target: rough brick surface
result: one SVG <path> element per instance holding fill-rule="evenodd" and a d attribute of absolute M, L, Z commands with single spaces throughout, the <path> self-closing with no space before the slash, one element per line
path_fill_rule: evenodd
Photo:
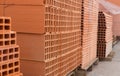
<path fill-rule="evenodd" d="M 45 33 L 44 27 L 45 21 L 44 23 L 45 17 L 44 13 L 45 14 L 44 10 L 45 12 L 45 7 L 43 6 L 29 6 L 25 5 L 27 6 L 14 5 L 12 6 L 6 5 L 7 7 L 5 9 L 5 14 L 4 12 L 5 16 L 8 16 L 12 17 L 12 21 L 13 27 L 12 25 L 12 30 L 16 30 L 17 32 L 32 33 L 36 33 L 41 34 Z"/>
<path fill-rule="evenodd" d="M 0 16 L 3 16 L 4 14 L 4 6 L 2 5 L 0 5 Z"/>
<path fill-rule="evenodd" d="M 4 4 L 4 0 L 0 0 L 0 4 Z"/>
<path fill-rule="evenodd" d="M 98 41 L 97 46 L 97 56 L 100 58 L 104 58 L 108 56 L 108 53 L 109 55 L 112 50 L 112 41 L 113 43 L 112 39 L 113 41 L 112 36 L 112 16 L 109 15 L 103 12 L 99 12 L 98 20 L 99 18 L 98 25 L 98 36 L 97 43 Z"/>
<path fill-rule="evenodd" d="M 45 0 L 45 4 L 44 7 L 45 11 L 43 15 L 42 13 L 43 16 L 40 15 L 40 18 L 45 16 L 45 19 L 42 21 L 46 24 L 40 25 L 38 25 L 44 27 L 44 32 L 41 36 L 41 32 L 40 34 L 26 34 L 26 32 L 18 33 L 18 44 L 23 45 L 21 46 L 22 52 L 20 53 L 24 54 L 21 56 L 22 62 L 22 70 L 23 70 L 25 75 L 32 76 L 30 75 L 35 76 L 34 73 L 36 73 L 36 76 L 40 76 L 38 75 L 45 76 L 65 76 L 74 69 L 81 64 L 81 33 L 80 29 L 81 23 L 80 25 L 81 17 L 80 11 L 81 9 L 81 0 L 76 0 L 70 1 L 72 0 L 63 1 L 49 0 Z M 34 62 L 36 65 L 37 66 L 32 66 L 35 70 L 35 68 L 39 69 L 38 71 L 30 70 L 25 70 L 30 68 L 29 67 L 29 66 L 33 64 Z M 42 68 L 38 67 L 35 67 L 40 65 L 41 66 L 43 65 L 47 65 Z M 23 67 L 25 64 L 27 67 Z M 29 43 L 34 40 L 31 44 Z M 29 60 L 31 62 L 28 64 Z M 45 71 L 45 73 L 40 71 Z M 34 30 L 33 28 L 30 29 Z M 41 11 L 43 12 L 42 9 Z M 24 42 L 26 43 L 21 43 Z M 40 63 L 42 62 L 43 64 Z M 33 71 L 35 72 L 30 72 Z M 38 16 L 37 18 L 39 18 Z M 33 21 L 32 23 L 34 23 Z M 36 62 L 37 60 L 37 64 Z M 34 18 L 34 15 L 33 16 Z M 40 21 L 39 22 L 40 24 Z"/>
<path fill-rule="evenodd" d="M 36 1 L 32 0 L 21 0 L 23 1 L 19 0 L 13 0 L 15 1 L 11 0 L 4 0 L 4 3 L 7 4 L 13 4 L 18 5 L 16 4 L 21 5 L 43 5 L 44 4 L 44 0 L 34 0 Z"/>
<path fill-rule="evenodd" d="M 116 36 L 120 36 L 120 28 L 119 30 L 120 26 L 119 27 L 120 23 L 120 15 L 118 14 L 119 15 L 114 15 L 113 18 L 113 35 Z"/>
<path fill-rule="evenodd" d="M 15 76 L 16 73 L 20 73 L 20 59 L 19 61 L 20 57 L 20 51 L 19 47 L 16 43 L 16 32 L 12 31 L 11 30 L 11 18 L 7 17 L 0 17 L 0 32 L 1 30 L 0 35 L 0 76 Z"/>
<path fill-rule="evenodd" d="M 82 10 L 83 8 L 82 13 L 81 25 L 82 37 L 82 69 L 84 69 L 89 66 L 89 65 L 96 57 L 97 47 L 96 43 L 97 45 L 97 32 L 98 20 L 97 16 L 98 18 L 98 4 L 97 0 L 83 0 L 83 5 L 81 6 L 83 6 Z"/>

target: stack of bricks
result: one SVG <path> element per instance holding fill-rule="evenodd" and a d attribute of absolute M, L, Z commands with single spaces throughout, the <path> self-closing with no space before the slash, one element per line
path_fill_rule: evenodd
<path fill-rule="evenodd" d="M 117 15 L 113 15 L 113 35 L 116 36 L 120 36 L 120 28 L 119 30 L 120 26 L 120 14 L 115 14 Z"/>
<path fill-rule="evenodd" d="M 97 56 L 100 58 L 104 58 L 108 56 L 108 55 L 112 50 L 112 39 L 113 41 L 112 36 L 112 16 L 109 15 L 103 12 L 99 12 L 99 14 L 98 19 L 99 17 L 98 24 L 98 38 L 97 43 L 98 41 L 97 46 Z"/>
<path fill-rule="evenodd" d="M 97 48 L 97 33 L 98 19 L 98 0 L 83 0 L 82 14 L 80 15 L 82 15 L 81 20 L 81 25 L 82 37 L 82 41 L 81 39 L 82 43 L 82 68 L 84 69 L 90 66 L 88 65 L 90 64 L 96 60 L 96 56 L 97 50 L 96 52 Z"/>
<path fill-rule="evenodd" d="M 19 57 L 20 59 L 20 53 L 19 55 L 20 51 L 19 47 L 16 43 L 16 32 L 12 31 L 11 30 L 11 18 L 7 17 L 0 17 L 0 76 L 22 76 L 22 74 L 20 72 L 20 62 Z"/>
<path fill-rule="evenodd" d="M 81 18 L 81 0 L 35 0 L 37 1 L 29 0 L 30 1 L 24 0 L 25 1 L 17 0 L 16 1 L 10 0 L 1 0 L 4 1 L 2 6 L 4 10 L 2 11 L 4 11 L 2 15 L 9 16 L 11 16 L 13 20 L 13 25 L 12 29 L 17 31 L 18 33 L 18 43 L 21 47 L 21 70 L 24 74 L 24 76 L 65 76 L 74 69 L 81 64 L 81 45 L 81 33 L 80 28 L 81 22 L 80 24 Z"/>

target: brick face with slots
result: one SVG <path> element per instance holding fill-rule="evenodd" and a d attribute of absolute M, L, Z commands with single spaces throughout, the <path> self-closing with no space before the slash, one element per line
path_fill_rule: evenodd
<path fill-rule="evenodd" d="M 83 0 L 82 8 L 81 13 L 82 11 L 81 16 L 81 32 L 82 40 L 81 38 L 82 48 L 82 69 L 84 69 L 89 66 L 89 65 L 92 61 L 96 59 L 97 41 L 97 33 L 98 21 L 98 17 L 97 19 L 98 15 L 98 4 L 97 0 Z"/>
<path fill-rule="evenodd" d="M 5 16 L 11 16 L 13 20 L 13 25 L 15 25 L 11 28 L 21 33 L 19 33 L 17 34 L 18 38 L 18 43 L 20 46 L 22 51 L 21 52 L 21 69 L 25 76 L 64 76 L 81 64 L 81 33 L 80 28 L 81 24 L 80 23 L 81 17 L 80 13 L 81 7 L 81 0 L 69 0 L 65 1 L 61 0 L 40 0 L 41 2 L 42 3 L 38 2 L 38 0 L 34 1 L 33 5 L 25 0 L 24 1 L 19 3 L 20 0 L 15 1 L 7 0 L 6 0 L 6 4 L 12 2 L 16 5 L 9 6 L 5 8 Z"/>
<path fill-rule="evenodd" d="M 97 56 L 100 58 L 106 58 L 108 55 L 108 53 L 109 55 L 112 50 L 112 39 L 113 41 L 112 36 L 112 16 L 105 13 L 101 11 L 100 10 L 98 17 L 99 21 L 98 22 L 98 36 L 97 43 L 98 41 L 97 46 Z"/>
<path fill-rule="evenodd" d="M 20 46 L 22 51 L 21 52 L 21 69 L 25 76 L 64 76 L 82 64 L 83 68 L 87 66 L 92 60 L 96 58 L 96 49 L 97 33 L 96 35 L 97 27 L 97 18 L 98 12 L 97 7 L 98 9 L 98 3 L 94 0 L 43 0 L 35 0 L 34 2 L 31 0 L 24 0 L 22 1 L 18 0 L 12 1 L 14 0 L 5 0 L 5 4 L 0 6 L 4 7 L 7 6 L 4 10 L 4 15 L 12 17 L 13 21 L 13 25 L 12 29 L 17 31 L 18 32 L 18 43 Z M 93 7 L 93 9 L 88 10 L 89 7 Z M 93 20 L 88 21 L 92 16 Z M 9 6 L 9 4 L 14 4 L 16 5 Z M 82 7 L 82 6 L 85 2 L 84 7 Z M 92 2 L 93 5 L 89 6 Z M 81 9 L 85 7 L 85 10 Z M 81 47 L 82 42 L 83 46 Z M 88 22 L 92 22 L 92 24 L 90 23 Z M 80 17 L 83 16 L 82 18 Z"/>
<path fill-rule="evenodd" d="M 20 57 L 19 55 L 20 51 L 19 47 L 16 43 L 16 33 L 17 32 L 11 31 L 11 18 L 7 17 L 0 17 L 0 31 L 3 31 L 1 32 L 0 33 L 0 76 L 15 76 L 15 74 L 19 76 L 22 76 L 20 75 L 19 75 L 20 73 L 20 59 L 19 61 Z"/>

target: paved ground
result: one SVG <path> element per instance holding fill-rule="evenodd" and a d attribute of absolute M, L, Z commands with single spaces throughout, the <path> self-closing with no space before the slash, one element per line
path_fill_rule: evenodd
<path fill-rule="evenodd" d="M 114 46 L 113 51 L 115 51 L 116 54 L 115 55 L 112 61 L 110 62 L 107 61 L 101 62 L 98 63 L 100 64 L 94 67 L 92 72 L 89 72 L 87 76 L 120 76 L 120 42 Z"/>

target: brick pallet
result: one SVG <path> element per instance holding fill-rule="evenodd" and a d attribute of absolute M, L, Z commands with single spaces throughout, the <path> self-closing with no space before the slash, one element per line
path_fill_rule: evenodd
<path fill-rule="evenodd" d="M 120 15 L 118 13 L 117 15 L 113 15 L 113 35 L 116 36 L 120 36 L 120 30 L 119 27 L 120 29 L 119 23 L 120 25 Z"/>
<path fill-rule="evenodd" d="M 113 43 L 112 39 L 113 41 L 112 34 L 112 16 L 109 15 L 103 12 L 99 12 L 99 14 L 98 19 L 99 17 L 98 24 L 98 38 L 97 43 L 98 41 L 97 46 L 97 56 L 100 58 L 106 58 L 108 55 L 108 53 L 109 55 L 112 50 L 112 41 Z"/>
<path fill-rule="evenodd" d="M 11 31 L 11 18 L 7 17 L 0 17 L 0 76 L 16 76 L 14 75 L 19 76 L 23 76 L 21 75 L 20 74 L 20 59 L 19 61 L 20 57 L 20 53 L 19 55 L 20 51 L 19 47 L 16 43 L 16 33 L 17 32 Z"/>
<path fill-rule="evenodd" d="M 81 18 L 81 0 L 43 0 L 37 0 L 33 2 L 28 1 L 24 2 L 25 0 L 24 1 L 18 0 L 17 1 L 5 0 L 3 4 L 5 5 L 0 5 L 4 7 L 6 6 L 8 7 L 4 8 L 4 15 L 7 16 L 11 16 L 13 19 L 13 25 L 16 25 L 11 29 L 16 30 L 17 30 L 18 34 L 18 44 L 21 45 L 21 69 L 24 74 L 24 76 L 64 76 L 66 75 L 73 70 L 78 66 L 81 64 L 81 33 L 80 28 L 81 22 L 80 24 Z M 11 7 L 11 4 L 15 4 L 13 5 Z"/>
<path fill-rule="evenodd" d="M 88 67 L 90 67 L 91 62 L 93 62 L 92 65 L 94 62 L 94 60 L 96 60 L 97 41 L 97 30 L 98 22 L 97 24 L 98 18 L 97 19 L 98 15 L 98 4 L 97 0 L 83 0 L 82 15 L 81 13 L 82 17 L 81 25 L 82 37 L 82 41 L 81 39 L 82 43 L 82 67 L 80 68 L 84 69 Z"/>

